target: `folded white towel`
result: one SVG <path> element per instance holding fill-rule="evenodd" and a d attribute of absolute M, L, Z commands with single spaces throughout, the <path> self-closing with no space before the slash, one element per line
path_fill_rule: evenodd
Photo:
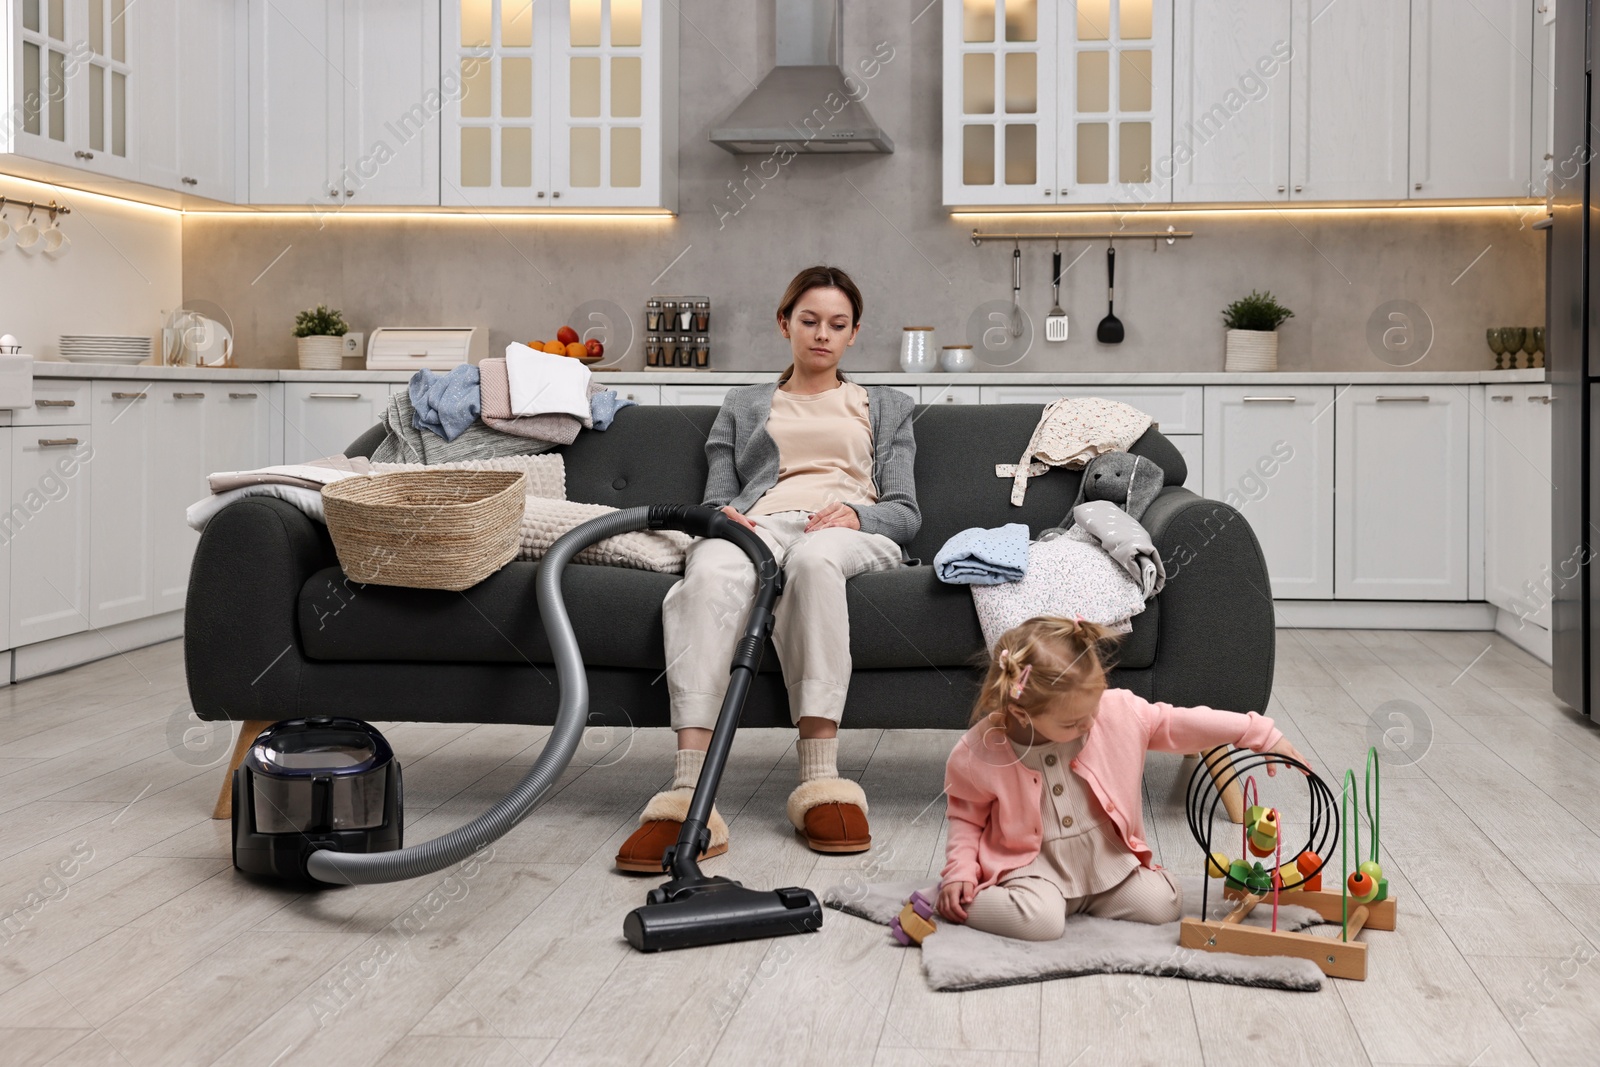
<path fill-rule="evenodd" d="M 584 364 L 573 358 L 536 351 L 524 344 L 513 342 L 506 347 L 506 359 L 512 416 L 519 416 L 561 413 L 587 420 L 592 417 L 589 395 L 591 372 Z"/>
<path fill-rule="evenodd" d="M 202 531 L 215 515 L 235 501 L 252 496 L 269 496 L 279 498 L 296 507 L 316 522 L 326 523 L 320 490 L 278 483 L 262 483 L 240 487 L 208 496 L 190 506 L 186 512 L 186 522 L 193 530 Z"/>

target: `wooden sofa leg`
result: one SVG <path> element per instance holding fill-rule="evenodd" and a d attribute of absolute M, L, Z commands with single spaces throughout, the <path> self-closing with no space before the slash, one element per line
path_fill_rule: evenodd
<path fill-rule="evenodd" d="M 225 820 L 232 818 L 232 781 L 234 772 L 240 765 L 259 734 L 268 726 L 272 724 L 272 720 L 250 720 L 242 722 L 240 732 L 232 753 L 212 815 L 214 820 Z"/>
<path fill-rule="evenodd" d="M 1230 821 L 1235 824 L 1243 824 L 1244 810 L 1242 785 L 1237 775 L 1233 774 L 1229 746 L 1219 746 L 1199 754 L 1214 782 L 1219 782 L 1225 775 L 1233 779 L 1228 785 L 1220 789 L 1222 802 Z"/>

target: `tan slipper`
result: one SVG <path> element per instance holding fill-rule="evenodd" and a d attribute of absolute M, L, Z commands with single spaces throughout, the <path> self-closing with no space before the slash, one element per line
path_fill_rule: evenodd
<path fill-rule="evenodd" d="M 834 777 L 802 782 L 791 794 L 787 803 L 787 813 L 796 830 L 814 851 L 825 853 L 851 853 L 867 851 L 871 848 L 871 837 L 867 817 L 867 801 L 863 790 L 855 780 Z"/>
<path fill-rule="evenodd" d="M 658 792 L 650 799 L 640 816 L 640 826 L 621 846 L 615 860 L 616 867 L 620 871 L 661 875 L 664 871 L 662 862 L 665 849 L 676 842 L 693 795 L 693 788 L 686 788 Z M 699 856 L 701 860 L 725 854 L 728 849 L 729 835 L 726 823 L 714 806 L 708 824 L 711 845 Z"/>

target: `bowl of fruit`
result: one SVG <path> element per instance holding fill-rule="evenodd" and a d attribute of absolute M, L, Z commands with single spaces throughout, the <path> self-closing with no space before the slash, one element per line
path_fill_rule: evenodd
<path fill-rule="evenodd" d="M 537 351 L 574 358 L 585 364 L 596 364 L 603 359 L 604 347 L 600 340 L 592 338 L 585 342 L 580 339 L 578 334 L 572 327 L 563 325 L 558 331 L 555 340 L 535 340 L 527 342 L 528 346 Z"/>

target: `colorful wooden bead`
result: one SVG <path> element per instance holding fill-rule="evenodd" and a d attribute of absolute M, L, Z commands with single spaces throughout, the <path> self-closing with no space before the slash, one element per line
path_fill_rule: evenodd
<path fill-rule="evenodd" d="M 1298 869 L 1302 875 L 1309 877 L 1321 867 L 1323 861 L 1319 855 L 1312 851 L 1306 850 L 1300 853 L 1295 862 Z"/>
<path fill-rule="evenodd" d="M 897 917 L 890 922 L 891 933 L 900 944 L 907 946 L 914 944 L 919 945 L 938 928 L 934 923 L 919 915 L 914 903 L 907 903 Z"/>
<path fill-rule="evenodd" d="M 1378 889 L 1377 883 L 1365 872 L 1358 870 L 1350 875 L 1347 881 L 1347 886 L 1350 896 L 1360 903 L 1367 903 L 1375 897 Z"/>
<path fill-rule="evenodd" d="M 1242 860 L 1232 862 L 1229 868 L 1226 885 L 1231 888 L 1242 889 L 1247 888 L 1252 871 L 1250 865 Z"/>
<path fill-rule="evenodd" d="M 1295 865 L 1286 863 L 1279 867 L 1276 872 L 1281 890 L 1287 891 L 1301 888 L 1304 881 L 1304 876 Z"/>
<path fill-rule="evenodd" d="M 1222 878 L 1226 876 L 1231 865 L 1231 862 L 1226 855 L 1219 851 L 1214 851 L 1208 856 L 1207 871 L 1208 876 L 1212 878 Z"/>
<path fill-rule="evenodd" d="M 1269 892 L 1272 887 L 1272 877 L 1259 862 L 1254 865 L 1247 879 L 1247 885 L 1251 892 L 1259 894 Z"/>
<path fill-rule="evenodd" d="M 1380 883 L 1384 881 L 1383 871 L 1380 865 L 1374 861 L 1369 861 L 1359 864 L 1358 870 L 1362 873 L 1366 874 L 1374 883 Z"/>

